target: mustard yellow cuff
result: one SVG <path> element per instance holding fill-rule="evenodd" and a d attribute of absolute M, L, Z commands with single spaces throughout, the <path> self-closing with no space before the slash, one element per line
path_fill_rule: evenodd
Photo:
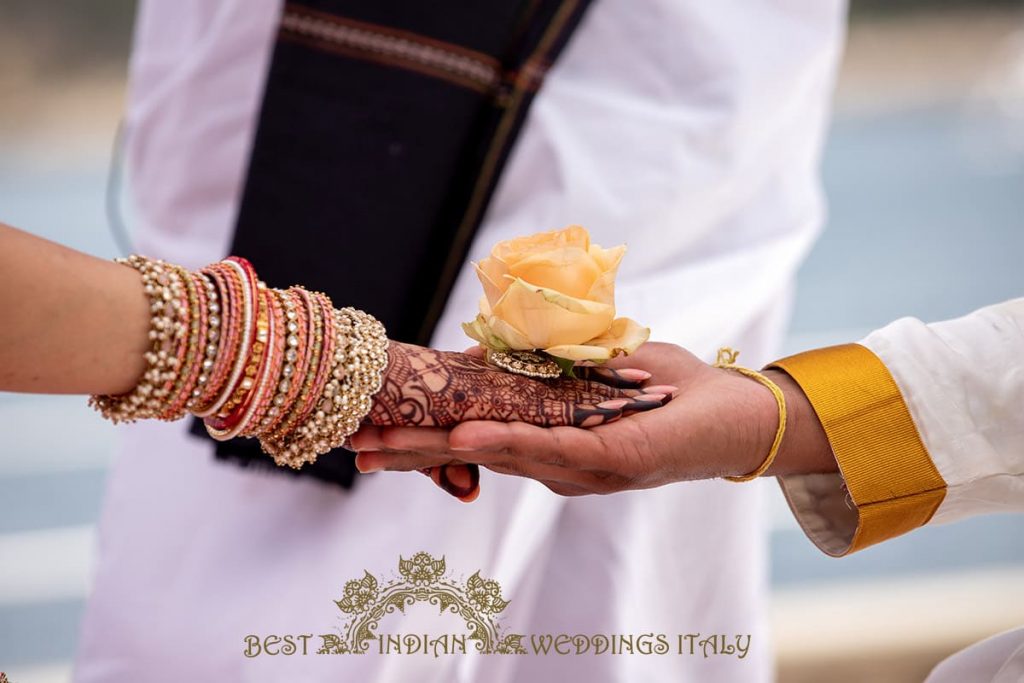
<path fill-rule="evenodd" d="M 833 555 L 844 555 L 908 532 L 928 522 L 945 497 L 946 484 L 928 454 L 897 384 L 881 360 L 867 348 L 858 344 L 847 344 L 801 353 L 772 363 L 768 367 L 780 369 L 792 377 L 806 394 L 824 428 L 856 512 L 856 525 L 847 538 L 822 538 L 820 534 L 812 534 L 802 518 L 801 524 L 820 548 Z M 779 479 L 794 510 L 800 516 L 788 487 L 795 485 L 803 491 L 810 489 L 789 477 Z M 837 528 L 826 523 L 811 524 L 816 530 Z M 817 510 L 828 510 L 830 505 L 814 505 Z"/>

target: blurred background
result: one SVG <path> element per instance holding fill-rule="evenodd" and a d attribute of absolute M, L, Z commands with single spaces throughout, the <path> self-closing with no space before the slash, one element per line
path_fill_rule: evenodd
<path fill-rule="evenodd" d="M 904 314 L 939 321 L 1024 292 L 1024 2 L 853 1 L 849 37 L 822 171 L 831 211 L 825 232 L 803 268 L 787 352 L 855 339 Z M 780 682 L 920 681 L 938 660 L 972 642 L 1024 622 L 1024 520 L 1019 516 L 994 516 L 922 531 L 840 561 L 825 558 L 802 536 L 775 487 L 769 481 L 774 625 Z M 106 215 L 112 148 L 122 107 L 134 5 L 132 0 L 70 1 L 2 0 L 0 14 L 0 219 L 102 257 L 119 255 Z M 0 667 L 17 683 L 67 681 L 94 557 L 94 530 L 111 456 L 112 431 L 76 398 L 41 398 L 0 393 Z"/>

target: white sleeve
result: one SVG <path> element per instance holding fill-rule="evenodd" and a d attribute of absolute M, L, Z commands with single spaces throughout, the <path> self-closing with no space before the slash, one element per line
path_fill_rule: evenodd
<path fill-rule="evenodd" d="M 860 343 L 814 350 L 783 359 L 769 365 L 787 372 L 801 386 L 822 423 L 839 467 L 839 473 L 783 476 L 779 482 L 802 528 L 819 548 L 834 556 L 844 555 L 927 524 L 948 522 L 979 513 L 1024 511 L 1024 299 L 1017 299 L 981 309 L 959 319 L 930 324 L 906 317 L 872 333 Z"/>
<path fill-rule="evenodd" d="M 1024 511 L 1024 297 L 984 308 L 957 319 L 926 325 L 915 319 L 905 318 L 875 332 L 861 342 L 884 362 L 899 387 L 929 456 L 946 483 L 946 494 L 931 521 L 940 524 L 973 515 L 994 512 Z"/>

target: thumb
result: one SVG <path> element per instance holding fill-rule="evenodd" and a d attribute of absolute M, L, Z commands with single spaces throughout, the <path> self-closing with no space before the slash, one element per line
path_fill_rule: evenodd
<path fill-rule="evenodd" d="M 439 487 L 451 495 L 466 503 L 473 502 L 480 494 L 479 480 L 480 476 L 479 467 L 475 464 L 450 464 L 418 470 L 428 476 Z"/>

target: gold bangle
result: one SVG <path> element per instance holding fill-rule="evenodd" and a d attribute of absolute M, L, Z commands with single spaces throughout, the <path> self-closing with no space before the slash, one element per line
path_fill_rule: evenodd
<path fill-rule="evenodd" d="M 773 442 L 767 456 L 758 468 L 748 474 L 736 476 L 727 476 L 723 478 L 732 482 L 745 482 L 753 480 L 764 474 L 773 463 L 780 449 L 786 427 L 787 413 L 785 397 L 780 388 L 773 382 L 761 373 L 751 369 L 735 365 L 739 352 L 729 347 L 721 347 L 713 367 L 735 371 L 758 382 L 770 390 L 778 405 L 779 425 Z"/>

